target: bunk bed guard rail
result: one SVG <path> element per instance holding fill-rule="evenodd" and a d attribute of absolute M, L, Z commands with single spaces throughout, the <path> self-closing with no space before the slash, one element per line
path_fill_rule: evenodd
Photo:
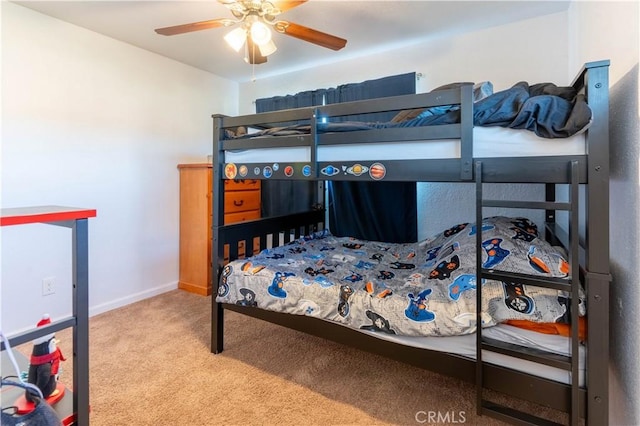
<path fill-rule="evenodd" d="M 360 144 L 382 144 L 398 141 L 409 142 L 451 139 L 460 141 L 460 158 L 436 160 L 441 174 L 429 174 L 429 181 L 450 181 L 454 170 L 458 180 L 469 181 L 473 180 L 473 84 L 469 83 L 455 88 L 414 95 L 406 95 L 278 111 L 233 117 L 214 114 L 214 136 L 217 140 L 217 154 L 222 156 L 225 151 L 234 151 L 277 148 L 306 148 L 309 152 L 307 161 L 288 163 L 291 168 L 274 168 L 272 163 L 251 163 L 250 167 L 262 172 L 248 177 L 255 178 L 289 179 L 294 174 L 297 179 L 310 180 L 318 179 L 324 167 L 339 168 L 352 166 L 352 162 L 340 163 L 319 161 L 318 151 L 321 146 L 349 145 L 354 147 Z M 370 130 L 357 130 L 346 132 L 322 132 L 319 128 L 322 123 L 331 122 L 332 118 L 360 114 L 429 108 L 440 106 L 460 106 L 460 123 L 410 127 L 395 127 Z M 309 123 L 309 134 L 301 134 L 255 138 L 225 138 L 226 131 L 245 126 L 254 129 L 272 128 L 275 123 L 284 123 L 292 121 Z M 390 160 L 379 158 L 385 163 L 385 180 L 406 181 L 424 181 L 425 160 Z M 337 174 L 329 177 L 333 180 L 370 180 L 369 174 Z M 223 158 L 224 178 L 236 178 L 233 163 L 225 163 Z M 221 159 L 214 154 L 214 164 Z"/>

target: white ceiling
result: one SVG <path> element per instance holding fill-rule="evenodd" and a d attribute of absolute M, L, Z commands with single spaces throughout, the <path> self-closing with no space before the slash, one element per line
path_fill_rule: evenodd
<path fill-rule="evenodd" d="M 274 34 L 274 41 L 279 48 L 265 64 L 257 65 L 261 78 L 361 56 L 382 52 L 448 34 L 479 29 L 566 10 L 571 1 L 524 1 L 399 1 L 389 0 L 367 1 L 358 0 L 350 1 L 311 0 L 282 14 L 279 18 L 348 39 L 346 47 L 337 52 L 281 34 Z M 219 28 L 163 37 L 153 32 L 156 28 L 220 18 L 232 18 L 230 11 L 215 0 L 177 1 L 50 1 L 15 1 L 15 3 L 51 16 L 232 80 L 240 82 L 249 81 L 253 74 L 252 66 L 243 61 L 242 54 L 234 52 L 222 39 L 230 28 Z"/>

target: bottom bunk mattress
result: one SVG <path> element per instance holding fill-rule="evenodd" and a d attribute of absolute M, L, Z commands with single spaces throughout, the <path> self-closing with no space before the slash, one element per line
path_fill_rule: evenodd
<path fill-rule="evenodd" d="M 571 356 L 571 339 L 565 336 L 541 333 L 504 324 L 499 324 L 493 327 L 483 329 L 483 337 L 506 343 L 564 356 Z M 402 345 L 459 355 L 472 359 L 476 359 L 476 335 L 469 335 L 444 337 L 412 337 L 393 335 L 361 330 L 362 332 L 373 335 L 378 338 L 390 341 Z M 539 377 L 567 384 L 571 384 L 571 372 L 564 369 L 550 366 L 506 355 L 492 351 L 483 351 L 482 356 L 483 361 L 495 365 L 508 368 Z M 580 388 L 585 386 L 586 346 L 580 343 L 579 348 L 579 361 L 578 379 Z"/>
<path fill-rule="evenodd" d="M 471 334 L 476 330 L 476 225 L 460 224 L 423 241 L 407 244 L 394 244 L 334 236 L 326 231 L 298 239 L 284 246 L 264 250 L 252 258 L 233 261 L 222 270 L 216 301 L 299 315 L 307 315 L 335 322 L 356 329 L 405 336 L 451 336 Z M 568 277 L 569 266 L 562 253 L 540 238 L 535 224 L 526 218 L 492 217 L 482 222 L 482 268 L 550 277 Z M 568 320 L 569 295 L 561 291 L 516 283 L 483 279 L 482 327 L 489 327 L 511 319 L 522 319 L 537 322 L 559 322 Z M 580 314 L 585 315 L 585 303 L 581 297 Z"/>

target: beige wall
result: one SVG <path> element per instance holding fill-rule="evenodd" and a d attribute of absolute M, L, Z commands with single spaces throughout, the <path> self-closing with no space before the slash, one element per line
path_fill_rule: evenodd
<path fill-rule="evenodd" d="M 611 336 L 610 372 L 610 421 L 612 425 L 640 425 L 640 370 L 638 362 L 640 355 L 640 332 L 637 325 L 640 321 L 640 294 L 637 289 L 640 272 L 638 257 L 640 250 L 640 136 L 639 83 L 638 66 L 640 45 L 639 22 L 640 11 L 638 2 L 602 2 L 575 2 L 570 10 L 571 23 L 570 54 L 570 63 L 574 65 L 598 59 L 610 59 L 610 143 L 611 149 L 610 220 L 611 236 L 610 240 L 612 284 L 610 295 L 611 299 L 611 320 L 609 325 Z"/>
<path fill-rule="evenodd" d="M 2 207 L 56 204 L 96 208 L 99 215 L 89 223 L 91 313 L 101 312 L 176 287 L 178 276 L 178 162 L 206 159 L 211 147 L 211 112 L 237 113 L 237 84 L 183 64 L 47 16 L 9 2 L 2 1 L 2 157 L 1 162 Z M 2 237 L 2 328 L 7 333 L 35 325 L 44 311 L 56 318 L 70 311 L 71 280 L 70 235 L 67 229 L 42 225 L 1 227 Z M 41 286 L 42 278 L 56 276 L 57 290 L 55 295 L 42 296 Z"/>
<path fill-rule="evenodd" d="M 240 113 L 254 113 L 255 109 L 252 101 L 258 98 L 295 93 L 299 91 L 338 85 L 409 72 L 422 73 L 424 77 L 417 82 L 417 92 L 426 92 L 441 85 L 455 81 L 492 81 L 495 90 L 505 89 L 522 80 L 532 82 L 555 81 L 560 84 L 571 82 L 566 73 L 567 67 L 568 14 L 563 12 L 530 19 L 464 34 L 435 39 L 408 47 L 375 55 L 323 66 L 300 72 L 262 79 L 240 85 Z M 424 238 L 458 223 L 474 220 L 475 196 L 473 185 L 447 184 L 418 184 L 419 237 Z M 534 187 L 489 185 L 487 189 L 487 197 L 505 196 L 519 198 L 523 192 L 533 199 L 542 197 L 542 186 Z M 511 210 L 509 214 L 525 214 L 541 224 L 544 220 L 542 212 L 524 212 Z M 488 210 L 486 214 L 497 214 L 501 212 Z M 441 210 L 446 205 L 447 214 L 442 214 Z M 437 209 L 438 213 L 431 215 L 431 209 Z"/>

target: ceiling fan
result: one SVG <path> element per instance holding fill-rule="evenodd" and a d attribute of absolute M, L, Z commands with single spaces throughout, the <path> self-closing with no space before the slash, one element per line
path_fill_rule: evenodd
<path fill-rule="evenodd" d="M 235 19 L 227 18 L 221 18 L 155 29 L 156 33 L 167 36 L 202 30 L 232 26 L 236 24 L 242 25 L 224 36 L 226 42 L 235 50 L 239 52 L 242 47 L 246 45 L 245 52 L 245 60 L 251 64 L 259 64 L 267 62 L 267 56 L 275 52 L 277 48 L 271 38 L 271 28 L 280 33 L 336 51 L 344 48 L 348 40 L 291 22 L 282 20 L 275 20 L 278 15 L 303 4 L 308 0 L 287 1 L 283 0 L 217 0 L 230 10 Z"/>

